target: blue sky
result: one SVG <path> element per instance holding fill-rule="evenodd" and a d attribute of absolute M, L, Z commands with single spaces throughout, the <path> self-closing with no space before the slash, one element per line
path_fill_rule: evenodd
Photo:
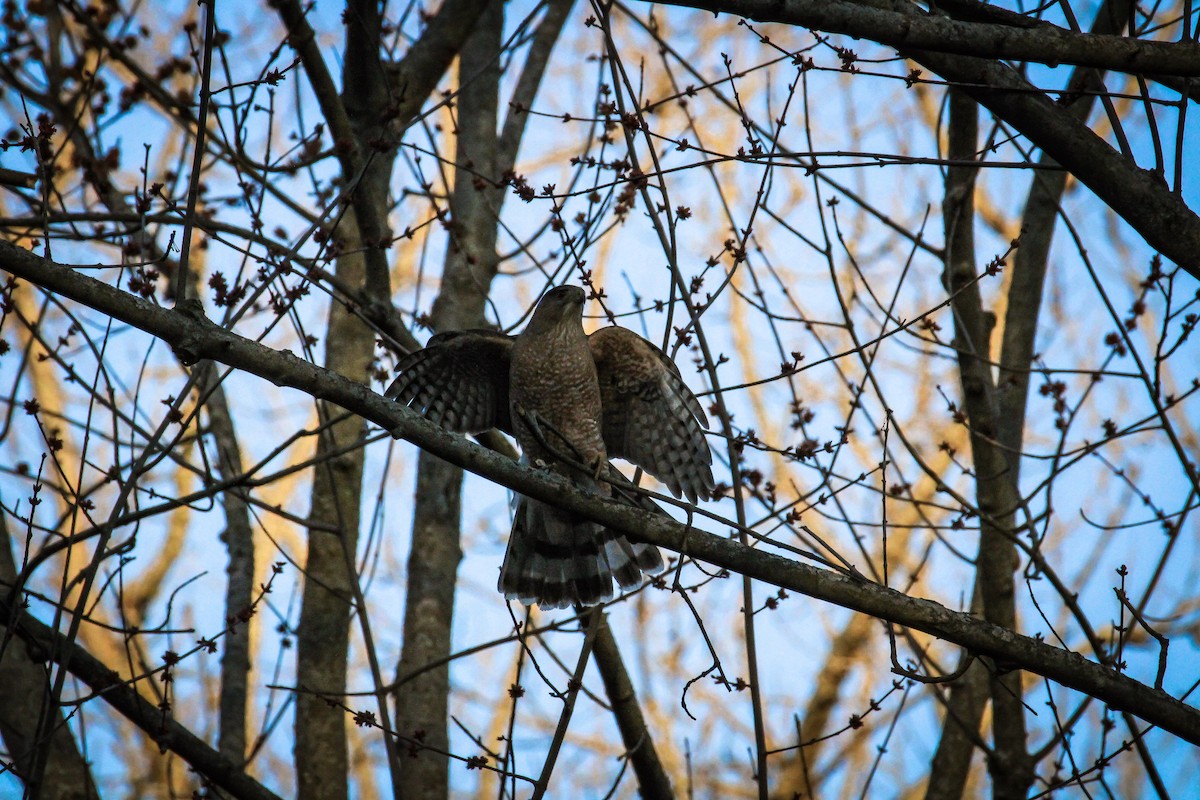
<path fill-rule="evenodd" d="M 671 209 L 687 205 L 693 218 L 678 222 L 680 273 L 714 291 L 730 264 L 723 242 L 754 219 L 756 249 L 703 319 L 712 348 L 731 357 L 718 371 L 724 386 L 777 374 L 780 359 L 797 350 L 809 364 L 853 348 L 830 276 L 836 275 L 861 340 L 886 330 L 868 287 L 903 320 L 925 313 L 943 299 L 940 261 L 912 246 L 847 196 L 794 167 L 726 162 L 709 171 L 697 166 L 667 175 Z M 936 85 L 904 89 L 904 62 L 861 65 L 884 76 L 845 75 L 830 49 L 809 50 L 818 65 L 792 95 L 796 72 L 786 61 L 760 69 L 777 54 L 751 31 L 701 13 L 659 8 L 655 16 L 685 62 L 663 67 L 646 35 L 625 21 L 616 28 L 623 64 L 647 99 L 697 82 L 685 64 L 713 82 L 726 75 L 720 54 L 728 53 L 747 116 L 769 127 L 788 109 L 781 148 L 820 155 L 825 172 L 911 231 L 928 215 L 925 240 L 941 245 L 941 167 L 935 164 L 874 165 L 864 152 L 934 159 L 942 154 L 930 127 L 942 90 Z M 1166 543 L 1157 525 L 1104 531 L 1083 520 L 1119 525 L 1148 520 L 1154 506 L 1173 513 L 1187 494 L 1186 480 L 1160 432 L 1152 430 L 1113 444 L 1107 465 L 1093 456 L 1078 460 L 1031 504 L 1046 515 L 1047 557 L 1072 585 L 1097 628 L 1117 618 L 1115 569 L 1127 565 L 1133 590 L 1145 586 Z M 962 395 L 947 349 L 912 331 L 883 340 L 875 362 L 881 395 L 869 385 L 847 446 L 798 465 L 752 451 L 746 465 L 780 481 L 780 496 L 793 500 L 817 487 L 824 466 L 838 502 L 804 509 L 803 521 L 856 563 L 879 547 L 877 476 L 855 483 L 882 459 L 876 430 L 888 406 L 926 460 L 938 457 L 938 444 L 960 433 L 943 401 Z M 654 591 L 612 610 L 644 700 L 661 721 L 664 747 L 677 756 L 686 750 L 715 786 L 746 783 L 750 700 L 702 681 L 687 696 L 694 723 L 679 710 L 683 687 L 711 662 L 690 612 L 678 598 Z M 369 445 L 360 555 L 380 658 L 388 675 L 398 659 L 415 462 L 413 446 L 382 440 Z M 609 182 L 612 172 L 574 170 L 568 156 L 584 151 L 589 124 L 556 119 L 594 116 L 600 65 L 584 58 L 602 45 L 580 6 L 559 45 L 518 166 L 535 187 Z M 757 618 L 768 727 L 774 746 L 786 745 L 848 612 L 792 596 Z M 846 381 L 863 382 L 862 362 L 846 355 L 759 390 L 728 393 L 738 432 L 752 429 L 776 447 L 836 440 L 847 421 Z M 468 475 L 454 646 L 464 648 L 502 636 L 512 622 L 493 586 L 508 527 L 506 491 Z M 1093 371 L 1107 359 L 1103 338 L 1111 329 L 1077 250 L 1059 227 L 1038 348 L 1049 368 Z M 640 200 L 628 217 L 582 254 L 619 313 L 667 296 L 667 260 Z M 209 634 L 221 628 L 224 562 L 219 510 L 198 509 L 187 525 L 183 552 L 166 583 L 178 588 L 170 621 Z M 1151 254 L 1133 233 L 1077 184 L 1063 201 L 1119 314 L 1125 313 Z M 1165 686 L 1176 695 L 1196 680 L 1195 522 L 1189 517 L 1147 613 L 1176 632 Z M 134 331 L 119 331 L 104 356 L 121 404 L 148 424 L 162 417 L 160 400 L 183 386 L 168 350 Z M 936 741 L 935 703 L 927 691 L 891 693 L 874 719 L 899 720 L 870 788 L 891 797 L 922 775 Z M 247 460 L 265 457 L 288 432 L 315 424 L 310 401 L 251 377 L 231 374 L 226 384 L 247 439 Z M 925 557 L 913 593 L 957 606 L 968 599 L 972 568 L 951 551 L 975 552 L 974 522 L 963 531 L 924 532 L 892 565 L 905 580 Z M 698 131 L 673 103 L 650 117 L 664 165 L 697 165 L 703 156 L 675 145 L 682 138 L 728 155 L 747 143 L 739 118 L 703 90 L 692 102 Z M 1149 413 L 1140 382 L 1112 375 L 1094 386 L 1085 373 L 1061 373 L 1070 403 L 1086 400 L 1066 439 L 1067 450 L 1100 437 L 1106 417 L 1125 425 Z M 490 730 L 516 649 L 508 644 L 452 665 L 453 713 L 473 733 Z M 598 797 L 620 767 L 596 741 L 615 739 L 606 714 L 584 702 L 556 780 Z M 169 128 L 156 113 L 139 112 L 112 119 L 104 141 L 120 147 L 124 186 L 132 190 L 148 145 L 151 179 L 178 165 Z M 262 614 L 255 726 L 268 702 L 284 702 L 266 683 L 290 683 L 291 651 L 284 649 L 280 676 L 271 675 L 280 647 L 276 624 L 298 620 L 298 569 L 288 566 Z M 506 265 L 493 293 L 497 324 L 519 321 L 543 285 L 534 257 L 549 271 L 564 261 L 560 242 L 545 233 Z M 745 676 L 740 635 L 740 580 L 715 580 L 696 591 L 701 618 L 730 676 Z M 398 243 L 393 252 L 397 307 L 428 312 L 446 240 L 437 227 L 428 239 Z M 988 169 L 981 178 L 980 265 L 1008 249 L 1007 233 L 985 222 L 1016 220 L 1028 185 L 1028 171 Z M 233 10 L 220 20 L 247 49 L 227 66 L 235 83 L 257 77 L 281 34 L 275 21 Z M 1050 401 L 1034 378 L 1023 485 L 1031 490 L 1043 480 L 1059 440 Z M 539 679 L 528 674 L 518 730 L 519 769 L 537 769 L 554 707 Z M 852 743 L 860 736 L 876 747 L 889 735 L 885 723 L 839 737 L 821 756 L 831 793 L 859 792 L 866 781 Z M 305 80 L 294 70 L 278 88 L 275 154 L 318 120 Z M 434 157 L 396 164 L 394 225 L 398 230 L 430 218 L 428 200 L 410 194 L 421 180 L 441 180 Z M 1085 650 L 1077 630 L 1043 580 L 1019 591 L 1024 633 L 1051 636 L 1032 600 L 1074 649 Z M 855 696 L 838 712 L 861 713 L 891 685 L 881 637 L 846 686 Z M 315 291 L 265 341 L 297 351 L 301 331 L 323 336 L 327 300 Z M 1182 791 L 1197 781 L 1192 749 L 1161 736 L 1150 740 L 1164 774 Z M 197 727 L 211 737 L 216 718 L 201 708 L 201 676 L 214 662 L 196 658 L 184 664 L 176 684 Z M 291 526 L 263 513 L 259 564 L 300 557 Z M 504 221 L 520 237 L 544 226 L 551 201 L 508 197 Z M 167 519 L 142 523 L 127 571 L 135 576 L 171 538 Z M 445 113 L 405 138 L 410 146 L 452 154 Z M 206 269 L 232 276 L 258 269 L 229 247 L 215 243 L 205 255 Z M 109 757 L 102 723 L 88 725 L 98 775 L 120 781 L 127 765 Z M 341 34 L 334 4 L 321 4 L 318 37 L 335 66 Z M 20 415 L 10 452 L 35 464 L 41 442 Z M 1028 679 L 1036 743 L 1052 731 L 1037 678 Z M 264 216 L 296 238 L 305 226 L 275 198 L 268 198 Z M 1131 674 L 1151 681 L 1158 651 L 1144 644 L 1128 652 Z M 622 317 L 622 324 L 662 342 L 665 313 Z M 1169 363 L 1180 388 L 1196 377 L 1193 339 Z M 293 515 L 307 514 L 305 479 L 271 500 Z M 891 438 L 895 461 L 889 482 L 918 481 L 920 469 Z M 809 32 L 757 26 L 787 50 L 813 46 Z M 12 357 L 0 362 L 0 377 L 23 397 L 35 389 Z M 290 759 L 290 718 L 272 738 L 264 767 Z M 315 209 L 307 175 L 279 179 L 286 197 Z M 1142 166 L 1151 165 L 1147 130 L 1131 111 L 1128 134 Z M 112 254 L 56 242 L 55 257 L 84 264 Z M 0 476 L 0 498 L 8 509 L 29 491 L 27 479 Z M 817 415 L 803 432 L 789 429 L 788 403 L 798 398 Z M 571 665 L 580 636 L 562 632 L 545 643 Z M 266 111 L 247 127 L 250 151 L 264 157 Z M 221 167 L 210 177 L 213 196 L 236 195 L 233 172 Z M 1085 764 L 1098 754 L 1094 732 L 1080 730 L 1072 745 Z M 694 390 L 710 389 L 685 349 L 676 359 Z M 972 480 L 953 464 L 944 471 L 946 483 L 973 499 Z M 167 494 L 183 491 L 166 468 L 142 486 Z M 243 226 L 250 220 L 244 207 L 212 203 L 220 219 Z M 193 633 L 154 639 L 149 652 L 189 647 Z M 259 336 L 274 320 L 262 313 L 238 324 L 243 335 Z M 562 201 L 566 221 L 593 207 L 582 193 Z M 1200 415 L 1194 399 L 1172 414 L 1185 432 Z M 453 785 L 467 796 L 479 774 L 455 768 Z M 943 346 L 951 338 L 952 318 L 944 309 L 933 314 Z M 1143 325 L 1133 336 L 1152 359 L 1154 328 Z M 777 320 L 756 311 L 752 272 Z M 997 304 L 1003 276 L 982 284 L 986 304 Z M 1196 152 L 1196 113 L 1183 131 L 1184 152 Z M 853 43 L 862 58 L 890 58 L 891 51 Z M 988 158 L 1010 163 L 1024 156 L 1006 144 Z M 1197 291 L 1194 279 L 1178 276 L 1176 301 Z M 457 729 L 452 749 L 468 755 L 478 749 Z M 1052 85 L 1066 71 L 1035 70 L 1035 80 Z M 156 34 L 178 33 L 176 19 L 163 14 Z M 1181 189 L 1193 208 L 1200 200 L 1193 177 Z M 769 214 L 754 208 L 765 174 Z M 1060 708 L 1073 708 L 1080 698 L 1055 689 Z M 281 454 L 269 470 L 301 457 L 302 447 Z M 828 257 L 804 243 L 796 232 L 831 247 Z M 944 664 L 958 657 L 955 649 L 935 646 Z M 77 343 L 71 357 L 87 365 L 89 351 Z M 367 689 L 367 673 L 358 669 L 351 688 Z M 0 796 L 15 791 L 11 777 L 0 776 Z M 150 620 L 163 619 L 166 600 L 151 607 Z M 511 28 L 529 4 L 509 7 Z M 2 164 L 20 168 L 20 156 L 10 149 Z M 366 733 L 361 746 L 377 754 L 379 744 Z M 707 507 L 732 516 L 730 501 Z M 1128 356 L 1109 369 L 1132 372 Z M 1151 506 L 1122 480 L 1123 469 Z M 604 158 L 624 155 L 620 139 Z M 305 128 L 290 113 L 299 101 Z M 933 510 L 942 527 L 954 516 Z M 758 604 L 775 592 L 760 585 Z M 286 48 L 274 65 L 291 63 Z M 362 664 L 360 639 L 351 658 Z"/>

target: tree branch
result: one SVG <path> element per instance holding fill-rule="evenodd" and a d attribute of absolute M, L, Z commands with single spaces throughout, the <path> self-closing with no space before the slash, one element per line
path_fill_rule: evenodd
<path fill-rule="evenodd" d="M 757 21 L 786 23 L 868 39 L 903 50 L 918 49 L 941 53 L 1049 64 L 1071 64 L 1144 75 L 1159 73 L 1182 77 L 1200 76 L 1200 45 L 1188 42 L 1167 42 L 1093 33 L 1078 33 L 1043 21 L 1010 14 L 1011 24 L 959 20 L 930 14 L 908 2 L 888 0 L 723 0 L 661 0 L 666 4 L 734 14 Z M 985 5 L 958 3 L 955 12 L 968 5 Z"/>
<path fill-rule="evenodd" d="M 475 27 L 477 21 L 490 0 L 445 0 L 438 12 L 429 22 L 421 36 L 412 46 L 401 61 L 394 65 L 393 80 L 398 99 L 396 122 L 401 132 L 411 125 L 425 101 L 434 90 L 438 81 L 462 48 L 463 44 Z"/>
<path fill-rule="evenodd" d="M 501 0 L 490 0 L 463 45 L 459 62 L 455 160 L 461 167 L 454 170 L 449 231 L 453 245 L 447 248 L 438 295 L 430 313 L 433 327 L 439 331 L 486 326 L 485 305 L 497 267 L 496 246 L 501 173 L 496 168 L 497 118 L 504 9 Z M 397 671 L 404 675 L 450 655 L 458 567 L 461 560 L 462 471 L 445 461 L 423 452 L 418 460 L 417 486 L 409 552 L 403 625 L 403 645 Z M 443 752 L 448 749 L 449 668 L 444 667 L 426 672 L 396 693 L 396 726 L 403 735 L 424 731 L 424 741 Z M 449 759 L 429 752 L 418 759 L 402 759 L 396 796 L 402 800 L 439 800 L 449 793 Z M 411 79 L 410 62 L 420 58 L 412 50 L 399 67 L 402 80 Z M 475 175 L 481 175 L 487 180 L 477 185 Z"/>
<path fill-rule="evenodd" d="M 1156 175 L 1126 159 L 1086 125 L 1006 64 L 984 58 L 947 52 L 945 48 L 921 48 L 910 43 L 893 44 L 897 34 L 930 19 L 917 6 L 897 0 L 890 4 L 904 13 L 889 12 L 886 18 L 895 29 L 883 30 L 874 15 L 882 12 L 840 0 L 828 3 L 811 0 L 786 0 L 780 4 L 763 0 L 672 0 L 669 4 L 683 5 L 842 33 L 898 46 L 901 54 L 916 61 L 948 81 L 960 85 L 965 92 L 1024 135 L 1076 177 L 1131 226 L 1154 248 L 1195 277 L 1200 278 L 1200 219 L 1166 183 L 1164 176 Z M 832 8 L 837 15 L 828 18 L 826 8 Z M 1138 47 L 1152 44 L 1138 40 Z"/>
<path fill-rule="evenodd" d="M 637 779 L 639 795 L 645 800 L 672 800 L 676 796 L 640 707 L 635 689 L 623 661 L 617 642 L 609 625 L 607 615 L 602 613 L 593 648 L 593 655 L 615 718 L 626 752 Z"/>
<path fill-rule="evenodd" d="M 81 755 L 73 733 L 51 693 L 48 671 L 43 664 L 32 659 L 24 642 L 19 642 L 8 616 L 0 613 L 0 712 L 0 735 L 17 777 L 25 782 L 26 795 L 41 800 L 96 800 L 99 796 L 88 762 Z M 0 516 L 0 603 L 15 601 L 13 587 L 18 586 L 18 574 L 11 547 L 12 538 L 4 517 Z M 41 751 L 45 751 L 45 766 L 40 780 L 35 757 Z M 45 738 L 39 737 L 39 727 L 46 727 L 49 731 Z M 45 715 L 50 725 L 39 726 L 39 719 Z M 44 649 L 38 648 L 34 652 L 45 653 Z"/>
<path fill-rule="evenodd" d="M 969 424 L 977 503 L 981 511 L 976 591 L 980 595 L 983 618 L 1005 629 L 1017 629 L 1014 572 L 1020 563 L 1013 540 L 1017 510 L 1020 503 L 1009 460 L 995 442 L 999 414 L 995 386 L 989 365 L 994 316 L 984 310 L 980 289 L 975 281 L 974 198 L 978 167 L 971 163 L 978 150 L 978 109 L 974 102 L 956 87 L 950 91 L 948 122 L 948 159 L 961 165 L 947 168 L 944 204 L 946 254 L 944 283 L 952 299 L 956 350 L 963 393 L 963 404 Z M 993 741 L 993 795 L 997 800 L 1025 798 L 1034 777 L 1033 764 L 1027 753 L 1021 674 L 1019 669 L 990 675 Z"/>
<path fill-rule="evenodd" d="M 178 755 L 200 774 L 233 797 L 243 800 L 279 800 L 278 796 L 245 773 L 241 766 L 222 756 L 184 726 L 164 715 L 163 711 L 141 696 L 133 686 L 123 681 L 111 669 L 80 646 L 14 607 L 8 597 L 0 597 L 0 623 L 13 627 L 16 633 L 32 650 L 63 665 L 77 678 L 87 685 L 123 716 L 133 723 L 161 747 Z M 5 243 L 5 253 L 12 246 Z"/>
<path fill-rule="evenodd" d="M 171 345 L 186 361 L 208 358 L 338 405 L 380 425 L 432 454 L 523 494 L 585 516 L 629 535 L 632 539 L 665 547 L 738 573 L 827 602 L 934 635 L 974 653 L 1033 672 L 1131 713 L 1193 744 L 1200 745 L 1200 711 L 1171 696 L 1080 656 L 924 599 L 912 597 L 852 575 L 817 568 L 735 542 L 613 500 L 583 493 L 562 478 L 525 467 L 446 431 L 362 385 L 286 352 L 277 351 L 218 327 L 203 315 L 197 302 L 176 311 L 165 309 L 6 242 L 0 242 L 0 269 L 143 330 Z"/>

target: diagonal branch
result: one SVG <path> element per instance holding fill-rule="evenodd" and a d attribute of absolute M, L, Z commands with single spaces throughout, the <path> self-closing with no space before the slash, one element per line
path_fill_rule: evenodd
<path fill-rule="evenodd" d="M 601 612 L 599 626 L 594 643 L 593 654 L 627 754 L 637 779 L 639 794 L 645 800 L 671 800 L 675 794 L 638 701 L 637 694 L 623 661 L 618 644 L 608 624 L 607 616 Z"/>
<path fill-rule="evenodd" d="M 133 686 L 123 681 L 105 664 L 79 645 L 15 608 L 7 598 L 0 597 L 0 625 L 13 626 L 17 635 L 34 651 L 43 654 L 66 666 L 73 675 L 92 689 L 120 714 L 132 722 L 161 747 L 178 755 L 198 773 L 231 796 L 240 800 L 279 800 L 278 796 L 246 774 L 241 765 L 225 758 L 186 727 L 164 715 L 162 710 L 140 695 Z"/>
<path fill-rule="evenodd" d="M 50 683 L 45 665 L 31 658 L 32 650 L 40 654 L 49 652 L 42 648 L 31 648 L 19 640 L 11 619 L 0 610 L 0 738 L 11 764 L 6 764 L 25 784 L 26 795 L 45 800 L 96 800 L 99 795 L 90 766 L 81 753 L 61 707 L 50 695 Z M 6 516 L 0 515 L 0 603 L 19 603 L 25 598 L 13 588 L 20 585 L 11 546 L 13 538 L 8 528 Z M 37 776 L 39 751 L 43 751 L 45 763 L 41 779 Z M 46 734 L 39 734 L 40 719 L 47 717 Z"/>
<path fill-rule="evenodd" d="M 924 599 L 912 597 L 856 576 L 820 569 L 729 540 L 613 500 L 583 493 L 562 478 L 525 467 L 442 429 L 364 386 L 286 352 L 277 351 L 218 327 L 203 315 L 197 302 L 179 311 L 167 310 L 10 244 L 0 241 L 0 269 L 143 330 L 169 344 L 186 360 L 208 358 L 336 404 L 371 421 L 439 457 L 525 495 L 591 518 L 643 542 L 652 543 L 764 582 L 941 638 L 975 653 L 1040 675 L 1133 714 L 1193 744 L 1200 745 L 1200 711 L 1175 698 L 1081 656 Z"/>
<path fill-rule="evenodd" d="M 1139 233 L 1147 243 L 1195 277 L 1200 278 L 1200 219 L 1166 183 L 1165 179 L 1126 159 L 1092 130 L 1007 64 L 981 57 L 948 52 L 945 41 L 936 48 L 895 43 L 901 53 L 949 81 L 962 86 L 963 91 L 1021 133 L 1071 173 Z M 897 0 L 890 3 L 897 11 L 886 11 L 895 30 L 864 23 L 880 10 L 839 0 L 829 3 L 812 0 L 788 0 L 779 4 L 765 0 L 670 0 L 670 3 L 831 31 L 893 44 L 897 31 L 903 31 L 932 19 L 915 5 Z M 825 9 L 832 7 L 843 12 L 841 17 L 827 18 Z M 1137 40 L 1137 46 L 1152 49 L 1154 43 Z"/>
<path fill-rule="evenodd" d="M 910 3 L 887 0 L 727 0 L 664 0 L 669 4 L 733 14 L 758 21 L 788 23 L 872 40 L 901 50 L 918 49 L 950 54 L 1057 65 L 1070 64 L 1145 75 L 1159 73 L 1182 77 L 1200 76 L 1200 45 L 1189 42 L 1171 42 L 1129 38 L 1111 34 L 1079 33 L 1043 21 L 1009 13 L 1007 23 L 970 21 L 930 15 Z M 985 3 L 961 3 L 952 8 L 956 15 L 973 4 L 989 10 Z"/>
<path fill-rule="evenodd" d="M 462 48 L 463 44 L 471 33 L 490 0 L 445 0 L 436 14 L 430 19 L 421 36 L 398 63 L 394 65 L 393 79 L 398 105 L 395 118 L 400 130 L 407 129 L 416 118 L 426 99 L 432 94 L 438 81 Z"/>

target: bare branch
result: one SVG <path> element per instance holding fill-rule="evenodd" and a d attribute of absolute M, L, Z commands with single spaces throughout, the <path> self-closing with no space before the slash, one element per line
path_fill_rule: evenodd
<path fill-rule="evenodd" d="M 206 779 L 240 800 L 279 800 L 278 796 L 247 775 L 240 764 L 235 764 L 210 747 L 183 725 L 163 714 L 162 710 L 141 696 L 134 686 L 120 680 L 116 673 L 81 646 L 67 639 L 13 606 L 9 598 L 0 598 L 0 621 L 14 629 L 19 638 L 36 652 L 52 659 L 93 690 L 118 712 L 135 725 L 161 747 L 176 754 Z"/>
<path fill-rule="evenodd" d="M 903 50 L 917 49 L 940 53 L 1058 65 L 1069 64 L 1140 74 L 1164 74 L 1185 77 L 1200 76 L 1200 44 L 1139 39 L 1099 33 L 1077 33 L 1040 20 L 1011 13 L 1004 15 L 1004 22 L 963 21 L 925 12 L 913 4 L 896 0 L 782 0 L 662 0 L 664 4 L 685 6 L 709 11 L 733 14 L 758 21 L 786 23 L 873 40 Z M 988 9 L 985 4 L 962 2 L 950 7 L 954 14 L 973 5 Z"/>
<path fill-rule="evenodd" d="M 1165 182 L 1165 176 L 1156 176 L 1126 159 L 1092 131 L 1009 66 L 972 55 L 952 53 L 905 44 L 900 52 L 957 85 L 973 98 L 1030 139 L 1074 175 L 1145 238 L 1148 243 L 1195 277 L 1200 277 L 1200 219 Z M 782 5 L 793 13 L 772 16 L 777 21 L 823 29 L 821 11 L 827 3 L 796 0 Z M 749 4 L 714 2 L 699 6 L 708 10 L 739 14 L 763 7 L 777 9 L 781 6 L 765 2 Z M 921 20 L 928 19 L 912 4 L 901 4 L 904 13 L 895 16 L 894 29 L 900 31 Z M 844 24 L 838 31 L 865 38 L 887 37 L 872 27 Z M 828 4 L 841 11 L 867 9 L 844 2 Z M 851 14 L 844 18 L 851 23 L 859 18 Z"/>
<path fill-rule="evenodd" d="M 190 360 L 211 358 L 279 385 L 290 387 L 335 404 L 368 419 L 445 460 L 529 496 L 584 515 L 642 541 L 656 544 L 747 576 L 827 602 L 925 632 L 1002 663 L 1033 672 L 1129 712 L 1189 742 L 1200 745 L 1200 711 L 1131 678 L 1070 652 L 950 609 L 932 601 L 908 596 L 858 577 L 816 568 L 753 548 L 614 501 L 580 492 L 563 480 L 523 466 L 443 430 L 362 385 L 282 351 L 276 351 L 211 324 L 195 305 L 169 311 L 5 242 L 0 242 L 0 269 L 125 322 L 163 340 Z"/>

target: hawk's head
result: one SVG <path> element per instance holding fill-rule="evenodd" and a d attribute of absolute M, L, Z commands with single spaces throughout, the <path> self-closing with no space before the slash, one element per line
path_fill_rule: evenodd
<path fill-rule="evenodd" d="M 528 327 L 535 332 L 547 330 L 571 321 L 581 324 L 583 307 L 586 301 L 586 295 L 581 287 L 565 285 L 553 288 L 544 294 L 535 310 Z"/>

